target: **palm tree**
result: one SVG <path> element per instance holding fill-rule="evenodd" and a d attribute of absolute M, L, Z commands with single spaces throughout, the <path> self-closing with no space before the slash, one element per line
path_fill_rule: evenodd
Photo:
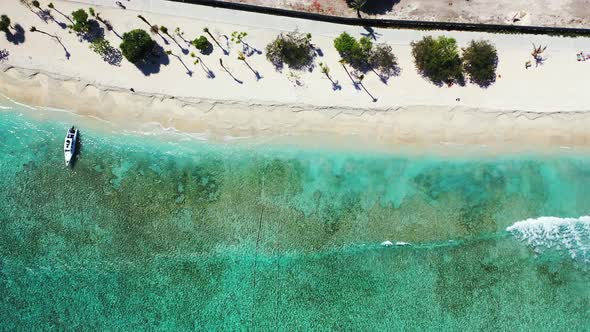
<path fill-rule="evenodd" d="M 168 50 L 164 52 L 168 55 L 171 55 L 177 58 L 185 68 L 187 70 L 187 74 L 188 76 L 192 76 L 192 72 L 193 73 L 186 65 L 182 60 L 181 57 L 175 54 L 170 50 Z"/>
<path fill-rule="evenodd" d="M 230 53 L 224 49 L 221 45 L 214 37 L 210 32 L 208 28 L 206 26 L 203 30 L 203 32 L 207 33 L 210 37 L 218 46 L 218 47 L 222 49 L 225 55 L 227 55 Z"/>
<path fill-rule="evenodd" d="M 337 81 L 335 81 L 331 78 L 330 74 L 330 70 L 328 66 L 323 63 L 320 62 L 319 65 L 321 69 L 321 72 L 331 81 L 333 90 L 337 90 L 341 89 L 341 88 Z"/>
<path fill-rule="evenodd" d="M 30 0 L 20 0 L 21 4 L 22 4 L 29 8 L 30 10 L 31 5 L 29 1 Z"/>
<path fill-rule="evenodd" d="M 141 15 L 137 15 L 137 17 L 147 24 L 147 25 L 151 27 L 152 26 L 147 20 L 146 18 Z"/>
<path fill-rule="evenodd" d="M 68 51 L 64 44 L 62 43 L 60 38 L 57 36 L 38 29 L 34 26 L 33 26 L 30 28 L 30 32 L 38 32 L 46 35 L 49 36 L 54 39 L 61 45 L 65 52 L 66 58 L 69 59 L 71 55 Z"/>
<path fill-rule="evenodd" d="M 243 32 L 233 31 L 231 35 L 231 41 L 237 44 L 242 44 L 242 46 L 243 52 L 247 52 L 247 56 L 251 56 L 255 53 L 261 54 L 263 53 L 259 50 L 258 50 L 253 47 L 248 43 L 244 41 L 244 38 L 249 35 L 248 34 L 247 32 Z M 224 35 L 226 39 L 228 37 Z"/>
<path fill-rule="evenodd" d="M 142 15 L 138 15 L 136 16 L 140 19 L 150 27 L 150 32 L 152 32 L 154 34 L 159 34 L 159 29 L 157 25 L 153 25 L 146 19 Z"/>
<path fill-rule="evenodd" d="M 373 102 L 376 102 L 377 100 L 366 88 L 362 82 L 365 76 L 366 75 L 360 74 L 362 75 L 358 76 L 358 83 L 371 98 Z"/>
<path fill-rule="evenodd" d="M 184 48 L 178 43 L 174 37 L 175 36 L 170 35 L 167 27 L 163 26 L 160 26 L 160 31 L 173 40 L 181 50 L 183 54 L 187 54 L 188 52 L 188 50 Z"/>
<path fill-rule="evenodd" d="M 346 61 L 343 59 L 342 59 L 339 61 L 342 66 L 353 83 L 355 89 L 360 90 L 358 82 L 353 78 L 345 64 L 346 64 Z"/>
<path fill-rule="evenodd" d="M 261 77 L 258 71 L 254 70 L 246 60 L 246 57 L 243 52 L 240 51 L 238 55 L 238 60 L 240 60 L 244 62 L 248 67 L 255 75 L 257 80 L 260 80 L 261 78 Z"/>
<path fill-rule="evenodd" d="M 167 46 L 170 43 L 160 34 L 160 30 L 158 26 L 156 25 L 152 25 L 146 18 L 141 15 L 137 15 L 138 18 L 140 19 L 150 27 L 150 31 L 151 33 L 159 35 L 162 39 Z"/>
<path fill-rule="evenodd" d="M 21 0 L 21 3 L 26 6 L 29 10 L 39 17 L 42 20 L 46 23 L 49 18 L 48 15 L 50 16 L 50 15 L 49 11 L 45 11 L 40 8 L 40 4 L 39 1 L 35 0 L 31 2 L 27 0 Z M 39 9 L 39 12 L 35 11 L 32 7 Z"/>
<path fill-rule="evenodd" d="M 223 63 L 223 61 L 220 57 L 219 62 L 222 68 L 223 69 L 231 76 L 233 80 L 240 84 L 243 84 L 243 82 L 235 77 L 225 66 Z"/>
<path fill-rule="evenodd" d="M 74 23 L 71 18 L 57 9 L 55 7 L 53 3 L 51 1 L 48 5 L 49 8 L 56 11 L 57 12 L 63 16 L 73 24 L 75 24 Z"/>
<path fill-rule="evenodd" d="M 531 54 L 535 60 L 536 62 L 536 67 L 544 61 L 542 54 L 547 48 L 547 46 L 543 47 L 540 44 L 537 48 L 533 42 L 533 51 Z"/>
<path fill-rule="evenodd" d="M 193 52 L 191 52 L 190 55 L 192 58 L 196 58 L 194 62 L 195 66 L 196 64 L 200 64 L 202 69 L 204 70 L 207 75 L 207 78 L 215 78 L 215 74 L 212 72 L 208 66 L 206 66 L 202 59 Z"/>
<path fill-rule="evenodd" d="M 353 0 L 350 6 L 357 11 L 357 15 L 360 19 L 361 17 L 360 11 L 365 4 L 366 4 L 367 0 Z"/>
<path fill-rule="evenodd" d="M 169 34 L 168 29 L 166 26 L 160 26 L 160 32 L 164 33 L 166 35 L 172 39 L 174 40 L 174 38 Z"/>
<path fill-rule="evenodd" d="M 331 81 L 331 79 L 329 74 L 330 70 L 328 66 L 321 62 L 320 61 L 319 65 L 321 69 L 321 72 L 327 76 Z"/>

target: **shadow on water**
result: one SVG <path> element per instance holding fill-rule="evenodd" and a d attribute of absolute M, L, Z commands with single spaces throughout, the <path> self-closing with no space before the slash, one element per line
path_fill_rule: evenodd
<path fill-rule="evenodd" d="M 13 30 L 15 31 L 14 33 L 10 31 L 6 33 L 6 37 L 9 42 L 14 44 L 17 45 L 23 43 L 25 40 L 25 32 L 23 28 L 20 24 L 16 24 Z"/>

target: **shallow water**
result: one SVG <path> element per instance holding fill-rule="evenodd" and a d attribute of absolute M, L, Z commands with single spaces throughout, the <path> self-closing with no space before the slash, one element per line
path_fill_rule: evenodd
<path fill-rule="evenodd" d="M 417 330 L 586 330 L 590 324 L 590 217 L 590 170 L 590 156 L 568 155 L 506 157 L 493 159 L 469 157 L 457 158 L 352 153 L 240 144 L 225 145 L 175 138 L 126 135 L 118 138 L 99 130 L 82 129 L 82 148 L 73 170 L 63 168 L 62 139 L 69 124 L 59 120 L 35 120 L 28 111 L 12 105 L 0 115 L 0 330 L 58 329 L 111 330 L 245 330 L 373 330 L 394 329 Z M 408 242 L 407 246 L 381 246 L 386 240 Z"/>

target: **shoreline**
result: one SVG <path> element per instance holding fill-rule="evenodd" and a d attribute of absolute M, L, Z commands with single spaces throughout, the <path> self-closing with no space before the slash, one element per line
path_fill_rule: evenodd
<path fill-rule="evenodd" d="M 293 145 L 308 148 L 329 148 L 390 153 L 399 152 L 412 154 L 475 155 L 492 156 L 501 154 L 538 153 L 557 154 L 565 152 L 587 152 L 590 145 L 590 112 L 543 112 L 472 109 L 461 107 L 429 106 L 402 106 L 389 110 L 371 110 L 294 104 L 258 103 L 244 103 L 184 98 L 154 94 L 134 93 L 115 87 L 104 87 L 61 75 L 3 65 L 0 69 L 0 93 L 16 102 L 37 107 L 59 110 L 97 121 L 96 128 L 101 127 L 100 123 L 107 123 L 112 131 L 122 130 L 130 133 L 159 135 L 168 132 L 186 135 L 192 138 L 217 143 L 234 143 L 284 145 Z M 52 117 L 49 110 L 42 110 L 45 114 L 36 115 Z"/>
<path fill-rule="evenodd" d="M 284 18 L 157 0 L 130 2 L 126 11 L 91 0 L 75 2 L 55 0 L 56 7 L 65 14 L 90 5 L 121 34 L 132 29 L 146 29 L 147 25 L 137 18 L 137 14 L 145 15 L 149 21 L 169 28 L 180 27 L 189 41 L 202 33 L 205 26 L 218 38 L 236 31 L 248 32 L 248 44 L 261 50 L 281 32 L 292 31 L 311 32 L 313 44 L 323 52 L 315 58 L 316 70 L 296 72 L 302 85 L 295 84 L 287 69 L 279 73 L 263 54 L 255 54 L 248 58 L 248 64 L 261 73 L 262 79 L 256 80 L 249 68 L 236 58 L 241 47 L 227 42 L 227 56 L 218 46 L 201 60 L 216 73 L 215 79 L 208 78 L 187 54 L 180 54 L 181 40 L 164 45 L 164 37 L 152 36 L 161 45 L 178 54 L 161 64 L 156 72 L 145 74 L 124 59 L 119 66 L 110 65 L 89 49 L 89 45 L 54 22 L 40 22 L 39 17 L 15 1 L 5 9 L 15 24 L 20 24 L 28 31 L 34 24 L 59 37 L 72 57 L 66 58 L 62 46 L 44 34 L 26 32 L 23 43 L 6 45 L 11 56 L 0 67 L 0 93 L 25 104 L 71 110 L 77 114 L 110 122 L 114 126 L 140 132 L 170 130 L 213 141 L 247 137 L 250 141 L 318 147 L 327 146 L 362 150 L 399 151 L 399 149 L 427 151 L 434 150 L 464 154 L 482 150 L 487 154 L 535 151 L 585 150 L 590 148 L 590 107 L 587 101 L 586 81 L 590 74 L 590 62 L 576 62 L 575 53 L 590 48 L 590 39 L 463 32 L 419 31 L 375 29 L 377 42 L 392 46 L 402 72 L 385 83 L 369 72 L 362 83 L 379 100 L 373 103 L 363 90 L 354 88 L 345 70 L 339 64 L 339 56 L 333 45 L 333 39 L 344 31 L 358 38 L 365 30 L 361 28 L 289 18 Z M 410 43 L 427 35 L 439 36 L 444 34 L 455 38 L 460 47 L 475 39 L 486 39 L 496 45 L 499 55 L 498 80 L 485 90 L 474 85 L 437 87 L 422 77 L 414 67 Z M 545 64 L 526 70 L 523 65 L 530 55 L 532 44 L 548 46 Z M 319 61 L 329 65 L 331 77 L 342 86 L 337 92 L 318 67 Z M 238 84 L 217 63 L 220 59 L 243 82 Z M 115 47 L 121 42 L 113 31 L 105 31 L 105 38 Z"/>

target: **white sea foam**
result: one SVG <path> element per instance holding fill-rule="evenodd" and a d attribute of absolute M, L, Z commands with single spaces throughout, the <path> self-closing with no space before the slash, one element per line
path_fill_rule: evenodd
<path fill-rule="evenodd" d="M 397 241 L 394 243 L 388 240 L 387 240 L 383 242 L 382 241 L 381 246 L 390 247 L 395 245 L 396 246 L 409 246 L 412 244 L 410 243 L 401 241 Z"/>
<path fill-rule="evenodd" d="M 33 110 L 37 110 L 37 108 L 33 106 L 25 104 L 18 102 L 7 96 L 2 94 L 1 96 L 8 100 L 12 103 L 19 106 L 28 108 L 29 109 Z"/>
<path fill-rule="evenodd" d="M 517 238 L 532 246 L 537 253 L 541 253 L 545 250 L 552 249 L 566 253 L 573 259 L 580 260 L 590 264 L 590 216 L 584 216 L 577 218 L 541 217 L 519 221 L 505 229 L 510 232 Z"/>

